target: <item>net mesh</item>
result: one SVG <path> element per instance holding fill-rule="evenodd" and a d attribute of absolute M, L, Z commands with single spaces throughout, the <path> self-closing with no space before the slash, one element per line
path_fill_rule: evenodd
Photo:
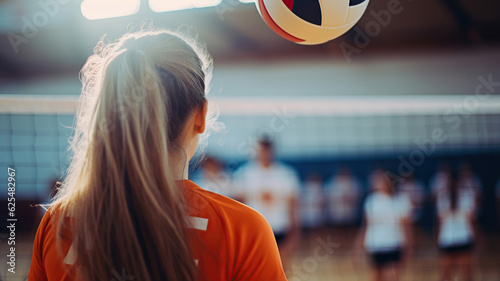
<path fill-rule="evenodd" d="M 50 114 L 45 115 L 35 114 L 17 114 L 7 113 L 5 114 L 0 114 L 0 119 L 1 127 L 0 131 L 2 142 L 0 147 L 1 161 L 1 166 L 15 168 L 17 181 L 16 198 L 21 199 L 48 198 L 52 184 L 61 177 L 69 164 L 70 154 L 68 150 L 70 137 L 72 132 L 71 125 L 73 121 L 74 115 L 66 114 Z M 0 180 L 7 183 L 7 173 L 3 173 Z"/>

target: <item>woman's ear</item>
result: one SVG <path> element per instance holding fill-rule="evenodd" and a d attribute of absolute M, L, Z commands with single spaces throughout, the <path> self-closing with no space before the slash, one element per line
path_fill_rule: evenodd
<path fill-rule="evenodd" d="M 195 124 L 196 132 L 199 134 L 203 134 L 206 129 L 206 118 L 208 106 L 208 102 L 206 99 L 205 101 L 196 114 L 195 120 Z"/>

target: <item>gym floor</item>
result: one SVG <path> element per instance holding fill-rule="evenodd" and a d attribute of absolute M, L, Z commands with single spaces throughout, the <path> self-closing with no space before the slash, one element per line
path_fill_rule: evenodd
<path fill-rule="evenodd" d="M 346 281 L 355 280 L 370 280 L 370 266 L 369 261 L 359 244 L 359 229 L 332 229 L 324 228 L 303 233 L 300 244 L 290 258 L 287 268 L 288 281 L 297 281 L 302 280 L 315 281 L 338 280 Z M 440 268 L 439 254 L 434 241 L 435 234 L 415 229 L 415 245 L 412 255 L 406 262 L 400 280 L 438 280 Z M 474 280 L 491 281 L 500 280 L 500 242 L 498 233 L 488 233 L 483 236 L 474 253 Z M 27 275 L 30 263 L 34 233 L 16 236 L 16 274 L 7 272 L 6 254 L 9 247 L 5 235 L 0 236 L 0 250 L 2 254 L 0 258 L 0 280 L 15 281 L 27 280 Z M 458 276 L 455 280 L 463 280 Z"/>

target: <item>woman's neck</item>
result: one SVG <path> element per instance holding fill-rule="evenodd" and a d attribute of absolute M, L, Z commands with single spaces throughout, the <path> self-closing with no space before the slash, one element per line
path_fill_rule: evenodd
<path fill-rule="evenodd" d="M 189 178 L 189 161 L 186 156 L 185 152 L 181 153 L 177 153 L 177 155 L 171 155 L 171 157 L 169 157 L 169 163 L 170 163 L 174 164 L 170 166 L 172 168 L 172 172 L 175 180 L 185 180 Z"/>

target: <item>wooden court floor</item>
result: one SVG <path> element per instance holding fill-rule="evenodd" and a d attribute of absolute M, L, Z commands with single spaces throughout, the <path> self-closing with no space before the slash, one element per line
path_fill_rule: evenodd
<path fill-rule="evenodd" d="M 291 258 L 290 264 L 287 268 L 287 276 L 289 281 L 309 280 L 314 281 L 339 280 L 353 281 L 364 280 L 371 280 L 371 264 L 362 247 L 362 241 L 359 229 L 350 228 L 338 229 L 322 229 L 303 234 L 302 242 Z M 440 256 L 435 243 L 436 239 L 434 233 L 425 232 L 420 229 L 414 229 L 414 248 L 408 259 L 404 261 L 401 273 L 400 280 L 439 280 L 440 266 Z M 500 281 L 500 232 L 484 234 L 474 253 L 474 280 Z M 337 244 L 333 252 L 327 258 L 315 259 L 315 251 L 321 251 L 322 246 L 320 242 L 328 239 Z M 451 280 L 461 280 L 458 276 Z"/>

